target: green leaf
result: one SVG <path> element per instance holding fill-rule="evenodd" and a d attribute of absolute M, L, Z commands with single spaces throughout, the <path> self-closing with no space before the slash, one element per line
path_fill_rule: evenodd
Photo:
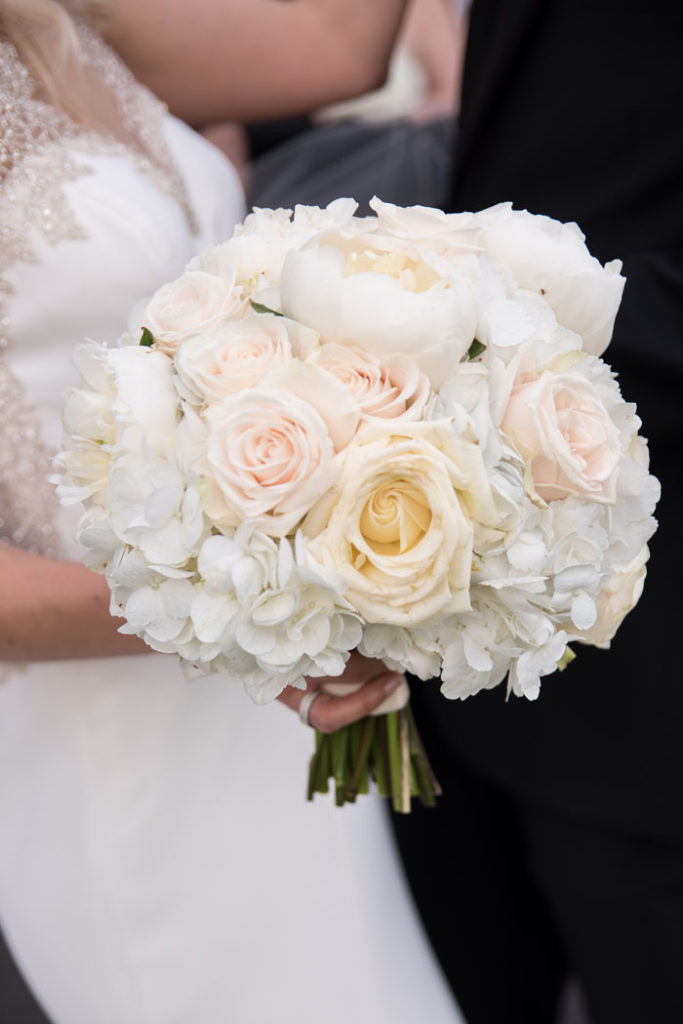
<path fill-rule="evenodd" d="M 249 301 L 254 311 L 258 313 L 269 313 L 276 316 L 280 317 L 284 317 L 284 314 L 273 309 L 261 303 L 252 300 Z"/>
<path fill-rule="evenodd" d="M 139 344 L 144 347 L 153 347 L 155 341 L 154 337 L 152 333 L 148 328 L 143 326 L 142 329 L 141 338 Z"/>
<path fill-rule="evenodd" d="M 465 358 L 470 361 L 474 360 L 480 356 L 485 351 L 487 346 L 475 338 L 469 348 Z"/>

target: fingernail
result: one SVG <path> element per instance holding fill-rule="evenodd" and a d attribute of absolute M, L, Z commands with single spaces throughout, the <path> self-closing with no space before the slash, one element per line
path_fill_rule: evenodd
<path fill-rule="evenodd" d="M 404 680 L 403 674 L 393 673 L 386 677 L 386 680 L 384 684 L 384 690 L 385 694 L 390 694 L 402 684 Z"/>

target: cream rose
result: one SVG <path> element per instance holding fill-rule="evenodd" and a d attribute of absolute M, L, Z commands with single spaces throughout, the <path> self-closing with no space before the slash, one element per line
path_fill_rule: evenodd
<path fill-rule="evenodd" d="M 389 359 L 385 364 L 372 354 L 349 347 L 327 342 L 315 354 L 315 363 L 333 375 L 351 391 L 359 405 L 363 419 L 391 419 L 399 417 L 418 419 L 422 417 L 427 403 L 432 394 L 426 377 L 413 362 Z"/>
<path fill-rule="evenodd" d="M 204 490 L 205 507 L 209 516 L 223 525 L 235 525 L 250 519 L 266 534 L 279 537 L 287 534 L 335 481 L 337 474 L 333 436 L 340 428 L 334 421 L 335 410 L 331 407 L 328 420 L 311 404 L 299 396 L 274 388 L 252 388 L 236 394 L 209 408 L 206 415 L 206 480 Z"/>
<path fill-rule="evenodd" d="M 537 380 L 518 385 L 513 388 L 501 425 L 525 458 L 529 458 L 535 491 L 543 500 L 550 501 L 575 495 L 610 504 L 616 500 L 616 479 L 621 453 L 620 436 L 595 388 L 587 379 L 577 374 L 554 374 L 545 370 Z"/>
<path fill-rule="evenodd" d="M 218 323 L 201 334 L 182 340 L 176 349 L 175 362 L 177 373 L 185 389 L 200 402 L 211 402 L 254 385 L 271 369 L 291 359 L 292 353 L 287 330 L 280 317 L 268 314 L 248 314 L 243 319 Z"/>
<path fill-rule="evenodd" d="M 411 626 L 436 615 L 463 611 L 470 607 L 469 591 L 474 531 L 470 510 L 480 507 L 490 511 L 490 497 L 485 478 L 471 472 L 476 444 L 454 437 L 450 420 L 402 424 L 397 434 L 373 432 L 359 435 L 345 452 L 342 474 L 336 486 L 312 511 L 304 522 L 310 556 L 339 573 L 347 582 L 345 596 L 367 622 Z M 475 496 L 472 491 L 474 476 L 483 493 Z"/>
<path fill-rule="evenodd" d="M 152 334 L 159 349 L 171 356 L 180 340 L 203 331 L 220 320 L 235 314 L 243 304 L 241 292 L 235 285 L 235 275 L 221 278 L 202 271 L 188 270 L 178 279 L 165 285 L 156 292 L 147 306 L 142 318 L 142 323 Z"/>
<path fill-rule="evenodd" d="M 435 388 L 451 373 L 471 345 L 476 327 L 476 305 L 471 284 L 439 256 L 400 240 L 361 233 L 352 237 L 340 234 L 325 234 L 302 250 L 288 253 L 283 266 L 280 288 L 283 313 L 316 329 L 326 341 L 363 348 L 383 360 L 403 356 L 413 359 Z"/>

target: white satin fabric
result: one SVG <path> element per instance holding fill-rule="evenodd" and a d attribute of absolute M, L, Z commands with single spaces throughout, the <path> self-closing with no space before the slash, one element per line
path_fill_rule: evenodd
<path fill-rule="evenodd" d="M 460 1019 L 423 936 L 398 865 L 380 801 L 372 796 L 341 810 L 319 797 L 312 805 L 304 800 L 305 775 L 313 737 L 285 707 L 253 707 L 237 681 L 218 677 L 186 683 L 172 657 L 154 656 L 35 664 L 0 685 L 0 913 L 9 944 L 54 1024 L 415 1024 L 455 1024 Z M 38 412 L 45 439 L 58 446 L 61 394 L 74 378 L 69 351 L 84 336 L 114 342 L 133 303 L 176 276 L 196 250 L 225 237 L 244 213 L 237 175 L 215 150 L 184 126 L 169 118 L 167 135 L 201 223 L 200 236 L 192 236 L 181 208 L 123 155 L 79 156 L 92 170 L 63 186 L 85 235 L 51 245 L 34 238 L 35 262 L 18 262 L 11 273 L 9 364 Z M 64 513 L 60 529 L 73 556 L 73 518 Z"/>

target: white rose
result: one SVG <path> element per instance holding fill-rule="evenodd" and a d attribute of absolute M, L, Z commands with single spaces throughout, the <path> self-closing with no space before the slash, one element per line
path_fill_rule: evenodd
<path fill-rule="evenodd" d="M 202 271 L 188 270 L 180 278 L 161 287 L 150 300 L 142 317 L 142 323 L 153 335 L 157 348 L 171 355 L 180 340 L 205 330 L 213 324 L 238 312 L 244 301 L 239 289 L 235 287 L 235 275 L 220 277 Z"/>
<path fill-rule="evenodd" d="M 621 300 L 625 279 L 621 274 L 621 261 L 614 260 L 602 266 L 590 253 L 585 243 L 585 237 L 576 224 L 560 222 L 548 217 L 515 210 L 507 203 L 476 214 L 480 225 L 482 244 L 492 261 L 509 267 L 521 288 L 541 295 L 554 312 L 561 325 L 582 336 L 584 350 L 598 356 L 605 350 L 611 338 L 615 319 Z"/>
<path fill-rule="evenodd" d="M 210 402 L 255 385 L 266 372 L 292 358 L 292 352 L 286 328 L 281 318 L 267 314 L 249 314 L 240 320 L 220 322 L 202 333 L 181 341 L 176 349 L 175 358 L 176 370 L 185 389 L 200 402 Z"/>
<path fill-rule="evenodd" d="M 501 425 L 519 449 L 522 456 L 530 458 L 531 472 L 536 493 L 545 501 L 565 498 L 571 495 L 586 497 L 597 502 L 613 504 L 616 498 L 616 481 L 621 452 L 620 436 L 594 386 L 584 377 L 577 374 L 554 374 L 545 370 L 537 380 L 514 386 Z"/>
<path fill-rule="evenodd" d="M 404 416 L 409 419 L 420 419 L 424 414 L 427 403 L 432 395 L 427 377 L 422 374 L 414 363 L 396 359 L 382 363 L 375 355 L 347 346 L 328 343 L 321 346 L 314 356 L 316 364 L 335 376 L 351 391 L 359 405 L 363 418 L 391 419 Z"/>
<path fill-rule="evenodd" d="M 288 315 L 316 329 L 325 340 L 365 349 L 384 361 L 391 357 L 404 356 L 414 360 L 435 388 L 451 372 L 472 344 L 476 323 L 476 304 L 471 286 L 466 279 L 432 252 L 408 246 L 403 242 L 387 237 L 380 238 L 366 233 L 353 236 L 330 234 L 322 236 L 303 250 L 290 252 L 285 259 L 280 286 L 282 309 Z"/>
<path fill-rule="evenodd" d="M 449 420 L 429 423 L 402 423 L 398 432 L 360 434 L 344 453 L 343 471 L 338 483 L 305 520 L 304 530 L 309 537 L 309 552 L 314 558 L 339 573 L 347 582 L 346 597 L 368 622 L 413 626 L 434 616 L 469 609 L 469 590 L 474 529 L 470 516 L 473 509 L 491 512 L 491 498 L 485 475 L 471 472 L 478 455 L 475 444 L 454 436 Z"/>

